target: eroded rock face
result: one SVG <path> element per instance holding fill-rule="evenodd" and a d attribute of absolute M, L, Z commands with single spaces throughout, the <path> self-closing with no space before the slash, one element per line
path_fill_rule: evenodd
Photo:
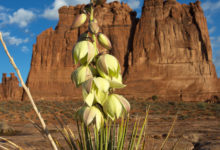
<path fill-rule="evenodd" d="M 32 93 L 34 98 L 38 100 L 41 99 L 53 100 L 56 99 L 61 100 L 72 99 L 81 97 L 81 89 L 76 89 L 70 78 L 71 73 L 73 72 L 76 67 L 73 62 L 72 57 L 72 51 L 73 47 L 77 40 L 79 35 L 84 32 L 87 28 L 88 22 L 82 27 L 78 29 L 73 30 L 71 27 L 74 19 L 80 12 L 83 9 L 84 5 L 78 5 L 74 7 L 72 6 L 67 7 L 65 6 L 59 9 L 59 21 L 57 26 L 55 30 L 51 28 L 46 30 L 37 37 L 37 41 L 33 48 L 33 53 L 31 65 L 31 69 L 28 78 L 27 83 Z M 136 13 L 126 4 L 121 4 L 118 2 L 114 2 L 110 4 L 105 4 L 101 6 L 97 6 L 95 13 L 95 18 L 98 20 L 101 31 L 99 32 L 103 32 L 109 37 L 113 44 L 113 50 L 111 51 L 115 56 L 119 58 L 121 66 L 127 65 L 127 59 L 126 61 L 127 54 L 132 48 L 132 37 L 134 33 L 136 22 Z M 124 70 L 124 67 L 121 68 Z"/>
<path fill-rule="evenodd" d="M 129 73 L 127 83 L 128 86 L 125 93 L 129 93 L 132 95 L 147 97 L 154 95 L 168 99 L 181 100 L 204 100 L 214 94 L 219 94 L 215 85 L 217 78 L 215 68 L 212 61 L 212 51 L 206 22 L 200 2 L 192 3 L 189 5 L 184 4 L 182 5 L 174 0 L 162 1 L 164 0 L 145 0 L 142 11 L 142 15 L 136 29 L 133 43 L 132 64 L 129 68 Z"/>
<path fill-rule="evenodd" d="M 156 94 L 159 98 L 181 100 L 204 100 L 212 95 L 219 94 L 216 85 L 217 78 L 214 66 L 212 62 L 212 53 L 206 21 L 201 7 L 200 2 L 192 3 L 189 5 L 184 4 L 182 5 L 174 0 L 145 0 L 140 20 L 136 19 L 136 14 L 127 4 L 116 2 L 96 7 L 95 17 L 98 21 L 101 31 L 107 35 L 112 43 L 113 47 L 111 53 L 119 59 L 126 82 L 128 86 L 123 90 L 119 92 L 129 96 L 150 97 Z M 87 23 L 83 27 L 73 30 L 71 26 L 75 17 L 83 9 L 84 5 L 76 5 L 78 6 L 62 7 L 59 11 L 59 21 L 55 31 L 51 28 L 46 30 L 37 37 L 37 41 L 33 48 L 33 53 L 30 73 L 27 82 L 35 99 L 59 100 L 68 99 L 72 99 L 81 97 L 81 90 L 75 88 L 75 86 L 70 79 L 71 72 L 77 67 L 73 64 L 72 55 L 72 49 L 80 34 L 87 30 Z"/>
<path fill-rule="evenodd" d="M 20 87 L 19 86 L 19 82 L 17 78 L 14 73 L 10 73 L 10 77 L 7 77 L 7 75 L 5 72 L 2 77 L 2 83 L 0 85 L 0 100 L 21 100 L 23 91 L 24 90 Z"/>

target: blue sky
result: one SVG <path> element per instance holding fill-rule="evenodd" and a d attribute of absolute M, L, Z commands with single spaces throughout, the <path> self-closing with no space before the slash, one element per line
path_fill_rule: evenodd
<path fill-rule="evenodd" d="M 26 81 L 30 67 L 30 65 L 32 54 L 32 46 L 36 41 L 36 36 L 46 29 L 50 27 L 56 28 L 55 27 L 58 21 L 58 14 L 57 12 L 58 8 L 64 5 L 74 5 L 82 3 L 88 3 L 89 0 L 40 0 L 36 1 L 28 0 L 0 0 L 0 31 L 3 33 L 3 37 L 11 54 L 20 70 L 23 77 Z M 217 70 L 218 75 L 220 78 L 220 18 L 219 20 L 220 12 L 220 0 L 201 0 L 202 4 L 207 20 L 209 31 L 211 41 L 213 50 L 213 60 Z M 14 72 L 14 70 L 9 62 L 8 58 L 4 52 L 1 44 L 0 47 L 0 81 L 1 83 L 2 73 L 7 73 Z M 131 6 L 130 7 L 137 11 L 139 16 L 140 16 L 143 3 L 144 0 L 119 0 L 119 1 L 127 3 Z M 195 0 L 178 0 L 178 2 L 183 3 L 195 2 Z M 114 0 L 106 0 L 109 2 Z"/>

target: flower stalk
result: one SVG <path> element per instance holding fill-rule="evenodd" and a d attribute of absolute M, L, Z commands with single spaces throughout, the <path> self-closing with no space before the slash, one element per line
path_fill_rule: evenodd
<path fill-rule="evenodd" d="M 90 21 L 91 23 L 94 19 L 94 5 L 93 0 L 90 0 L 91 4 L 92 4 L 91 7 L 90 17 Z M 96 40 L 96 36 L 93 32 L 92 36 L 93 44 L 96 51 L 96 56 L 99 52 L 97 48 Z"/>
<path fill-rule="evenodd" d="M 122 96 L 114 93 L 116 89 L 124 88 L 125 86 L 122 82 L 121 68 L 118 60 L 112 55 L 99 53 L 97 45 L 97 41 L 105 50 L 111 50 L 112 46 L 110 41 L 107 36 L 99 32 L 99 28 L 97 20 L 94 17 L 94 12 L 95 6 L 103 4 L 106 1 L 102 0 L 91 0 L 89 5 L 86 5 L 83 11 L 87 13 L 89 19 L 88 32 L 86 32 L 86 38 L 83 38 L 85 33 L 79 36 L 79 39 L 73 49 L 73 58 L 76 64 L 80 63 L 80 66 L 73 72 L 71 77 L 73 82 L 75 83 L 76 87 L 82 86 L 82 91 L 83 99 L 85 103 L 77 113 L 79 117 L 87 126 L 92 123 L 96 124 L 98 131 L 106 122 L 109 119 L 113 120 L 118 119 L 130 111 L 130 105 L 128 101 Z M 73 24 L 82 24 L 82 19 L 77 19 L 83 14 L 79 14 L 74 21 Z M 92 39 L 92 45 L 89 39 Z"/>

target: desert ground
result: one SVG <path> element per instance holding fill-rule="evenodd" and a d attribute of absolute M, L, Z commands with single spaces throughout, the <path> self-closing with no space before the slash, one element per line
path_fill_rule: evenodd
<path fill-rule="evenodd" d="M 148 121 L 146 143 L 146 149 L 153 150 L 159 149 L 167 134 L 172 124 L 176 114 L 178 115 L 177 119 L 171 134 L 165 147 L 167 150 L 171 149 L 175 146 L 176 150 L 220 150 L 220 104 L 215 103 L 195 102 L 182 102 L 151 100 L 130 98 L 129 101 L 131 104 L 130 120 L 129 128 L 132 128 L 133 121 L 137 119 L 144 120 L 146 109 L 150 104 L 150 109 Z M 20 146 L 26 150 L 37 150 L 52 149 L 49 143 L 29 120 L 39 123 L 39 121 L 36 116 L 29 101 L 0 101 L 0 128 L 2 124 L 6 124 L 15 131 L 11 133 L 0 133 L 0 137 L 7 138 Z M 84 103 L 79 100 L 74 101 L 38 101 L 37 104 L 45 120 L 49 127 L 49 130 L 56 139 L 65 145 L 63 138 L 56 128 L 61 128 L 55 117 L 56 116 L 61 119 L 64 124 L 69 127 L 77 134 L 75 115 L 76 110 Z M 7 144 L 2 140 L 0 140 L 0 144 Z"/>

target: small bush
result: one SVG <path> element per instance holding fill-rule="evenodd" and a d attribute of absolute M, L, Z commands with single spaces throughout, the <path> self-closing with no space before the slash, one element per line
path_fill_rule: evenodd
<path fill-rule="evenodd" d="M 158 96 L 157 95 L 153 95 L 152 98 L 152 100 L 156 101 L 158 98 Z"/>

